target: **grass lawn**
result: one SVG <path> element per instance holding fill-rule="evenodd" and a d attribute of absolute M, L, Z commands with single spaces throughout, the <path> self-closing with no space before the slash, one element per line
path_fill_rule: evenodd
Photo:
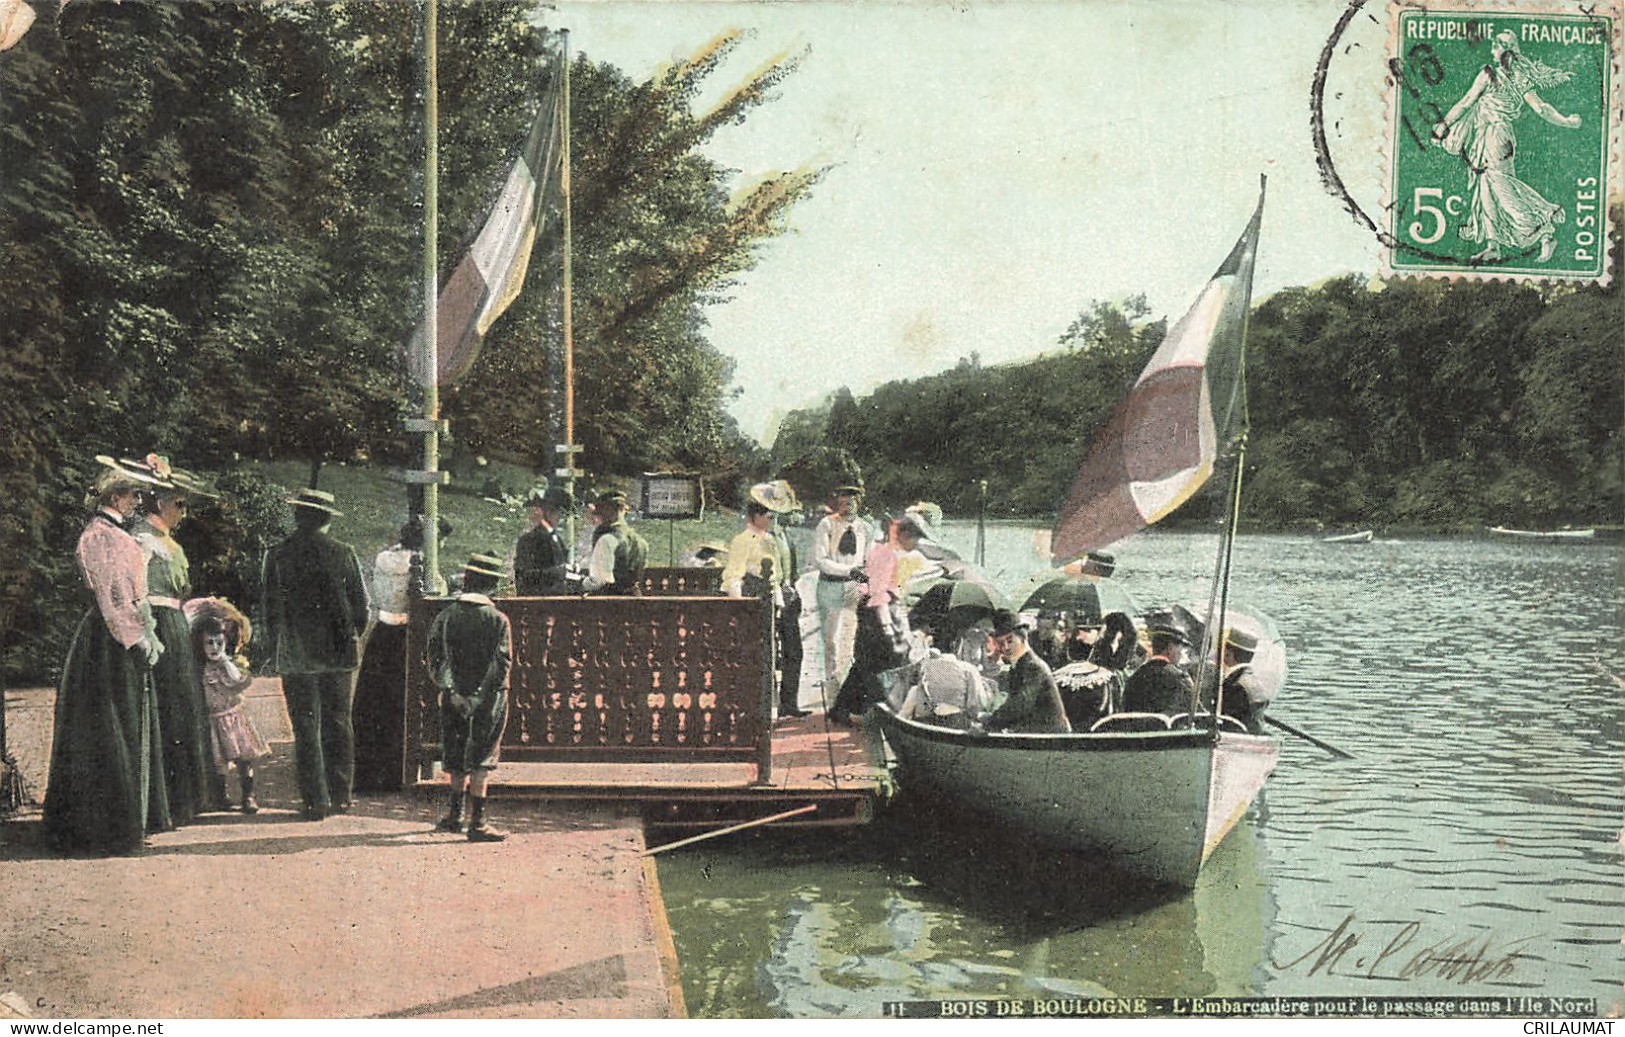
<path fill-rule="evenodd" d="M 370 571 L 372 556 L 394 542 L 407 517 L 406 485 L 391 479 L 388 466 L 329 464 L 320 469 L 319 488 L 335 495 L 341 515 L 335 519 L 331 534 L 354 547 L 364 567 Z M 520 504 L 508 505 L 479 495 L 477 487 L 454 484 L 440 489 L 439 511 L 453 526 L 441 554 L 441 571 L 448 576 L 475 550 L 504 557 L 528 526 L 526 508 Z M 650 567 L 673 566 L 697 541 L 714 540 L 724 543 L 741 529 L 742 519 L 731 511 L 708 510 L 700 519 L 671 522 L 663 520 L 632 521 L 648 542 Z M 291 490 L 306 485 L 310 467 L 304 461 L 262 462 L 253 467 L 269 481 Z M 493 474 L 511 492 L 521 492 L 530 485 L 530 472 L 518 467 L 507 469 L 493 463 Z"/>

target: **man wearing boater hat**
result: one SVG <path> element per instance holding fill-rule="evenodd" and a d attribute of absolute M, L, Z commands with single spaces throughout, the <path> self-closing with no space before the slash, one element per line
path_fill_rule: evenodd
<path fill-rule="evenodd" d="M 745 512 L 746 527 L 729 542 L 722 579 L 723 589 L 733 597 L 757 597 L 763 592 L 763 562 L 770 562 L 778 649 L 779 719 L 808 715 L 799 706 L 799 676 L 803 657 L 800 627 L 801 602 L 794 585 L 798 570 L 794 549 L 776 523 L 777 516 L 797 509 L 798 503 L 790 485 L 783 480 L 751 486 Z"/>
<path fill-rule="evenodd" d="M 265 554 L 262 603 L 274 672 L 280 674 L 294 734 L 298 778 L 306 820 L 318 821 L 332 813 L 349 809 L 354 767 L 354 741 L 351 718 L 352 692 L 359 659 L 358 642 L 368 620 L 368 597 L 354 549 L 327 534 L 333 518 L 339 514 L 332 494 L 306 488 L 289 500 L 294 512 L 296 532 Z"/>
<path fill-rule="evenodd" d="M 1123 694 L 1124 711 L 1157 713 L 1171 715 L 1191 711 L 1195 685 L 1180 664 L 1183 651 L 1191 646 L 1190 629 L 1174 611 L 1157 611 L 1146 616 L 1146 628 L 1151 644 L 1152 655 L 1127 681 Z"/>
<path fill-rule="evenodd" d="M 496 767 L 507 717 L 512 648 L 511 623 L 489 598 L 502 576 L 502 561 L 490 555 L 474 554 L 463 568 L 462 593 L 435 617 L 426 636 L 429 670 L 441 695 L 441 761 L 450 779 L 449 810 L 436 827 L 443 831 L 461 832 L 465 786 L 471 803 L 467 839 L 472 842 L 497 842 L 506 834 L 485 824 L 486 789 L 490 771 Z"/>

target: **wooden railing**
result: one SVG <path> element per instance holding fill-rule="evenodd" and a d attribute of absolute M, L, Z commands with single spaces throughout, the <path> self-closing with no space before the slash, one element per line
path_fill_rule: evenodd
<path fill-rule="evenodd" d="M 640 582 L 640 590 L 644 596 L 672 596 L 719 595 L 723 593 L 721 583 L 722 568 L 647 568 Z"/>
<path fill-rule="evenodd" d="M 501 743 L 501 760 L 515 762 L 757 762 L 757 781 L 768 781 L 771 757 L 772 661 L 772 609 L 764 600 L 708 596 L 497 598 L 494 604 L 511 619 L 513 642 L 508 721 Z M 438 694 L 427 671 L 426 636 L 431 620 L 452 598 L 428 598 L 413 603 L 408 633 L 404 781 L 414 782 L 438 756 L 440 714 Z"/>

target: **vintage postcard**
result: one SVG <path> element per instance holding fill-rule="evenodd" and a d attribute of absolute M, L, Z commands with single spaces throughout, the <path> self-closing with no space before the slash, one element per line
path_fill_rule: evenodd
<path fill-rule="evenodd" d="M 0 445 L 12 507 L 0 511 L 0 1016 L 16 1035 L 124 1019 L 137 1035 L 239 1019 L 998 1019 L 1521 1020 L 1525 1034 L 1608 1033 L 1625 1005 L 1620 694 L 1625 687 L 1625 305 L 1621 305 L 1620 6 L 1615 0 L 1068 0 L 556 0 L 0 0 Z"/>

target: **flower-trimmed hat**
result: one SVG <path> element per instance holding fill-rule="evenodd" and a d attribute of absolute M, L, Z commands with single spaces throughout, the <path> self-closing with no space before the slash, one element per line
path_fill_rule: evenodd
<path fill-rule="evenodd" d="M 323 511 L 335 516 L 342 516 L 342 512 L 336 509 L 334 495 L 328 492 L 310 488 L 300 489 L 297 494 L 287 499 L 287 503 L 294 507 L 300 507 L 316 510 Z"/>
<path fill-rule="evenodd" d="M 101 495 L 116 489 L 136 490 L 164 485 L 163 481 L 154 475 L 151 471 L 131 466 L 108 455 L 96 455 L 94 459 L 101 468 L 95 480 L 96 491 Z"/>
<path fill-rule="evenodd" d="M 792 487 L 784 479 L 771 482 L 757 483 L 749 489 L 749 497 L 758 504 L 776 514 L 782 514 L 797 510 L 800 506 Z"/>

